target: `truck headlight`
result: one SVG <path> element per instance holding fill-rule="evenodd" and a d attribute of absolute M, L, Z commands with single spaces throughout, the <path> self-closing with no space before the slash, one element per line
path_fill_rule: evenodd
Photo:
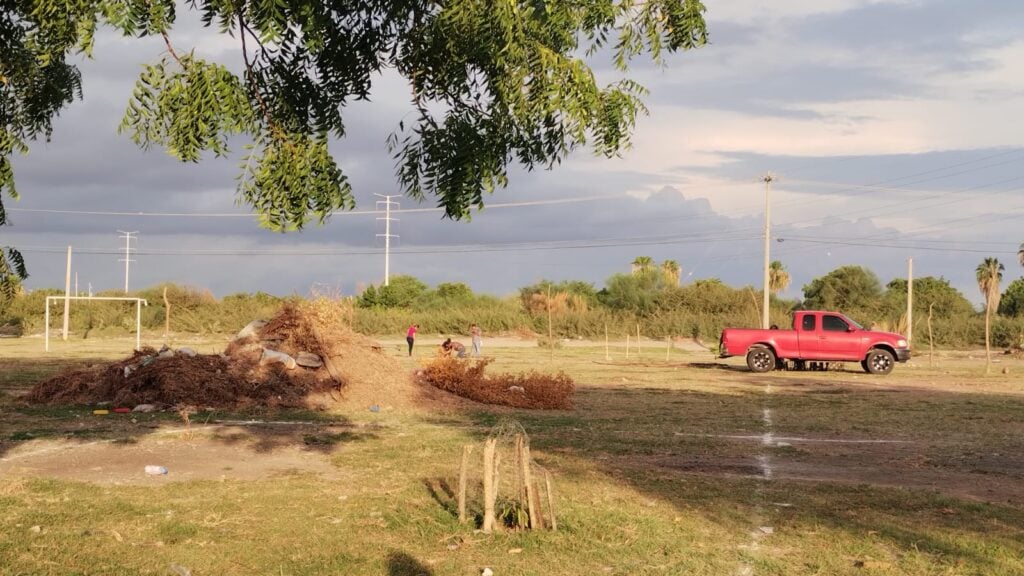
<path fill-rule="evenodd" d="M 904 348 L 908 346 L 908 342 L 903 339 L 901 339 L 897 341 L 898 348 L 899 347 L 900 347 Z"/>

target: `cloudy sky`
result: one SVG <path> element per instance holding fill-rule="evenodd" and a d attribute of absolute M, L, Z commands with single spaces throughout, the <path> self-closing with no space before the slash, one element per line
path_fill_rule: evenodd
<path fill-rule="evenodd" d="M 679 261 L 685 281 L 714 276 L 734 285 L 761 284 L 765 190 L 761 177 L 772 172 L 772 259 L 782 260 L 794 278 L 786 296 L 799 296 L 803 285 L 839 266 L 854 263 L 872 268 L 884 283 L 906 274 L 907 258 L 913 258 L 915 276 L 942 276 L 978 303 L 974 269 L 985 256 L 998 257 L 1007 267 L 1004 284 L 1022 275 L 1015 255 L 1024 233 L 1024 2 L 1017 0 L 706 0 L 711 42 L 706 48 L 670 57 L 666 69 L 638 63 L 633 75 L 649 88 L 650 115 L 639 120 L 632 150 L 612 161 L 581 152 L 553 171 L 515 172 L 509 185 L 469 222 L 444 221 L 431 205 L 400 198 L 390 273 L 415 275 L 430 284 L 460 280 L 478 291 L 505 294 L 540 279 L 582 279 L 600 285 L 639 255 Z M 7 201 L 13 226 L 0 230 L 0 243 L 20 246 L 29 261 L 31 288 L 63 286 L 66 246 L 74 246 L 73 266 L 82 291 L 124 287 L 123 231 L 138 231 L 129 278 L 131 290 L 167 281 L 206 288 L 219 295 L 243 291 L 307 294 L 313 287 L 351 292 L 384 276 L 383 226 L 373 194 L 398 194 L 385 139 L 408 112 L 408 90 L 399 78 L 385 74 L 376 82 L 373 100 L 347 109 L 348 136 L 332 149 L 356 189 L 358 209 L 300 233 L 279 234 L 261 230 L 234 197 L 237 159 L 211 159 L 197 165 L 182 165 L 160 151 L 143 152 L 115 131 L 141 64 L 160 57 L 162 42 L 101 36 L 92 61 L 82 62 L 85 99 L 68 107 L 56 123 L 52 142 L 37 144 L 14 164 L 22 201 Z M 229 39 L 203 31 L 183 9 L 173 40 L 236 67 L 241 56 Z M 595 62 L 599 74 L 611 76 L 605 62 Z"/>

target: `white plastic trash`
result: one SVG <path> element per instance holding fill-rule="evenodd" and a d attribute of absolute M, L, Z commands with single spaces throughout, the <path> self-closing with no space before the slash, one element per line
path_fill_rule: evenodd
<path fill-rule="evenodd" d="M 297 364 L 294 358 L 285 353 L 273 350 L 264 349 L 261 359 L 261 364 L 276 363 L 280 363 L 290 370 L 297 368 Z"/>
<path fill-rule="evenodd" d="M 165 475 L 169 473 L 166 467 L 155 465 L 145 465 L 145 473 L 148 475 Z"/>

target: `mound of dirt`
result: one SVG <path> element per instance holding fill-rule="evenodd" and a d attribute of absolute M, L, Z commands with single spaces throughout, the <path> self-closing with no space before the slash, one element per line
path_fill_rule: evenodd
<path fill-rule="evenodd" d="M 37 384 L 25 397 L 29 402 L 44 404 L 95 404 L 108 402 L 117 407 L 131 407 L 141 404 L 229 409 L 296 407 L 314 408 L 336 403 L 388 407 L 406 407 L 416 403 L 414 386 L 399 362 L 384 353 L 378 343 L 354 332 L 341 322 L 329 302 L 313 302 L 284 308 L 277 316 L 253 329 L 247 329 L 244 336 L 230 343 L 221 355 L 197 355 L 184 349 L 177 351 L 144 349 L 121 361 L 88 369 L 68 372 Z M 295 366 L 293 359 L 301 352 L 306 359 L 314 356 L 323 361 L 319 367 Z M 266 361 L 287 358 L 293 362 Z"/>

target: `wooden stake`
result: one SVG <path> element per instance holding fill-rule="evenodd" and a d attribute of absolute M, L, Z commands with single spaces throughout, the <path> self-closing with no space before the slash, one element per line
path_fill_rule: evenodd
<path fill-rule="evenodd" d="M 550 347 L 549 358 L 553 362 L 554 346 L 552 324 L 551 297 L 551 290 L 549 285 L 546 302 L 547 306 L 548 333 L 549 339 L 548 343 Z"/>
<path fill-rule="evenodd" d="M 494 484 L 496 439 L 491 438 L 485 441 L 483 453 L 484 493 L 484 516 L 482 528 L 484 532 L 489 533 L 494 529 L 495 521 L 495 488 Z"/>
<path fill-rule="evenodd" d="M 467 473 L 469 457 L 473 448 L 470 444 L 463 447 L 460 469 L 458 489 L 458 518 L 460 523 L 465 523 L 467 519 L 466 514 Z"/>
<path fill-rule="evenodd" d="M 552 530 L 557 532 L 557 523 L 553 489 L 550 474 L 549 472 L 545 470 L 545 482 L 548 500 L 549 513 Z"/>
<path fill-rule="evenodd" d="M 530 522 L 530 527 L 535 529 L 540 528 L 538 515 L 535 506 L 535 501 L 534 494 L 535 488 L 533 484 L 530 466 L 530 451 L 528 442 L 522 442 L 522 469 L 523 479 L 526 490 L 526 497 Z"/>
<path fill-rule="evenodd" d="M 640 335 L 640 326 L 638 322 L 636 325 L 636 332 L 637 336 L 636 340 L 637 346 L 637 358 L 641 357 L 640 356 L 640 344 L 641 340 Z"/>
<path fill-rule="evenodd" d="M 167 296 L 167 288 L 168 287 L 164 286 L 163 291 L 163 299 L 165 306 L 165 338 L 169 336 L 170 332 L 169 325 L 170 327 L 170 315 L 171 305 Z"/>
<path fill-rule="evenodd" d="M 610 359 L 609 348 L 609 343 L 608 326 L 606 321 L 605 325 L 606 347 L 605 361 L 609 361 Z"/>
<path fill-rule="evenodd" d="M 932 367 L 934 366 L 934 348 L 933 344 L 932 321 L 932 315 L 934 303 L 929 304 L 929 311 L 927 321 L 927 325 L 929 337 L 929 346 L 930 350 L 929 357 L 929 366 Z"/>
<path fill-rule="evenodd" d="M 626 359 L 630 358 L 629 357 L 630 341 L 630 337 L 627 333 L 626 342 Z"/>
<path fill-rule="evenodd" d="M 672 337 L 670 336 L 669 335 L 666 350 L 666 362 L 669 362 L 670 358 L 670 353 L 672 345 Z"/>

